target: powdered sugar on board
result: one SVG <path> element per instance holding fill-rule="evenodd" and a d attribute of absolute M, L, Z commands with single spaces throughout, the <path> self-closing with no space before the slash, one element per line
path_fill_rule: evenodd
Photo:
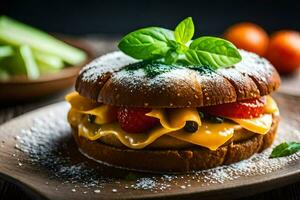
<path fill-rule="evenodd" d="M 239 178 L 245 176 L 252 177 L 250 176 L 264 175 L 273 172 L 286 166 L 300 158 L 300 154 L 295 154 L 288 157 L 273 159 L 269 159 L 271 148 L 260 154 L 256 154 L 249 159 L 238 163 L 206 170 L 183 175 L 178 175 L 162 174 L 158 175 L 134 172 L 118 169 L 110 169 L 114 172 L 110 174 L 107 173 L 107 167 L 99 165 L 101 164 L 91 165 L 91 160 L 83 159 L 77 159 L 80 154 L 76 151 L 71 137 L 69 124 L 67 123 L 66 116 L 68 108 L 67 104 L 59 104 L 50 112 L 43 114 L 32 120 L 30 128 L 22 130 L 19 135 L 15 137 L 16 154 L 13 158 L 18 159 L 18 154 L 23 153 L 28 154 L 28 160 L 18 160 L 17 163 L 21 163 L 20 167 L 27 164 L 40 166 L 49 171 L 50 179 L 60 180 L 61 184 L 71 184 L 74 186 L 69 192 L 96 193 L 100 193 L 108 189 L 112 193 L 117 193 L 125 189 L 132 190 L 141 190 L 155 192 L 167 191 L 173 189 L 184 190 L 194 186 L 204 186 L 216 184 L 222 184 Z M 283 120 L 279 126 L 278 135 L 274 145 L 279 144 L 287 138 L 290 140 L 300 141 L 300 132 L 288 124 Z"/>

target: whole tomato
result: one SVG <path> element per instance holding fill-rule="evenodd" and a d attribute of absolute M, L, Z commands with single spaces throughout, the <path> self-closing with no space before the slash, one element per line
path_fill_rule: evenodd
<path fill-rule="evenodd" d="M 300 33 L 296 31 L 287 30 L 283 30 L 275 33 L 271 36 L 270 43 L 267 52 L 266 56 L 269 60 L 276 68 L 281 74 L 287 74 L 296 71 L 300 66 Z"/>
<path fill-rule="evenodd" d="M 247 22 L 244 22 L 233 25 L 226 30 L 224 34 L 224 38 L 230 41 L 236 46 L 241 49 L 247 50 L 248 51 L 253 52 L 261 56 L 264 56 L 268 47 L 269 39 L 268 35 L 267 34 L 264 30 L 264 29 L 257 25 L 252 23 Z"/>

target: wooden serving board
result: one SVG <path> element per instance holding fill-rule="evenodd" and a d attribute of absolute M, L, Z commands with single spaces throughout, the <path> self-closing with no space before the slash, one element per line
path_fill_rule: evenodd
<path fill-rule="evenodd" d="M 260 154 L 256 154 L 248 160 L 236 164 L 188 174 L 154 174 L 133 172 L 100 164 L 86 158 L 78 151 L 70 133 L 70 128 L 66 120 L 66 114 L 69 107 L 67 103 L 62 102 L 39 109 L 14 119 L 0 127 L 0 177 L 18 185 L 37 199 L 141 199 L 215 199 L 234 198 L 254 194 L 300 180 L 300 153 L 278 159 L 268 159 L 271 148 Z M 282 118 L 275 143 L 277 144 L 283 141 L 300 140 L 300 98 L 279 94 L 275 96 L 280 108 Z"/>

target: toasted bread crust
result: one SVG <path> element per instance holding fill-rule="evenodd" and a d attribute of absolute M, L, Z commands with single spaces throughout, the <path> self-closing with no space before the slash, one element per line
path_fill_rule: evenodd
<path fill-rule="evenodd" d="M 199 107 L 234 102 L 245 99 L 256 98 L 269 94 L 280 86 L 280 79 L 278 74 L 274 67 L 266 60 L 252 53 L 240 50 L 243 60 L 239 63 L 232 67 L 219 69 L 215 71 L 210 70 L 201 72 L 184 67 L 180 67 L 170 71 L 155 76 L 150 78 L 141 70 L 130 72 L 123 69 L 126 65 L 137 62 L 137 61 L 127 56 L 121 52 L 110 53 L 95 60 L 86 66 L 80 73 L 76 82 L 76 90 L 83 96 L 96 101 L 118 106 L 124 106 L 147 107 L 155 108 L 160 107 L 166 108 L 183 107 Z"/>
<path fill-rule="evenodd" d="M 141 171 L 164 172 L 187 172 L 195 170 L 201 170 L 229 164 L 243 160 L 248 158 L 254 154 L 262 151 L 271 145 L 275 137 L 278 124 L 280 118 L 275 116 L 273 119 L 273 123 L 269 132 L 264 135 L 260 135 L 256 134 L 252 137 L 243 141 L 232 142 L 221 147 L 214 151 L 209 150 L 201 147 L 195 147 L 186 149 L 170 150 L 150 150 L 148 149 L 138 150 L 119 148 L 113 147 L 102 143 L 98 141 L 91 141 L 79 136 L 76 128 L 72 127 L 73 131 L 73 135 L 78 146 L 84 154 L 94 159 L 114 166 L 132 169 Z"/>

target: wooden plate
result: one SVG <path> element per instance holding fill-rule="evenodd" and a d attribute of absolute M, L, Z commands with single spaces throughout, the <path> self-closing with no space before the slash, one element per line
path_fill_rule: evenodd
<path fill-rule="evenodd" d="M 153 174 L 133 172 L 100 164 L 86 158 L 78 152 L 70 133 L 70 128 L 66 120 L 66 113 L 69 108 L 67 103 L 64 102 L 48 106 L 21 116 L 5 124 L 0 127 L 0 177 L 16 184 L 38 199 L 169 199 L 206 199 L 235 198 L 260 192 L 300 180 L 300 153 L 278 159 L 268 159 L 271 149 L 255 155 L 248 160 L 236 164 L 188 174 Z M 300 140 L 300 99 L 293 97 L 277 94 L 276 98 L 281 110 L 282 119 L 275 144 L 286 140 Z"/>
<path fill-rule="evenodd" d="M 58 38 L 65 42 L 86 52 L 87 54 L 87 59 L 83 62 L 77 65 L 66 68 L 56 73 L 51 74 L 41 75 L 38 79 L 34 80 L 29 80 L 24 76 L 15 76 L 10 79 L 6 81 L 0 81 L 0 102 L 27 100 L 31 100 L 37 98 L 53 94 L 73 85 L 80 69 L 95 57 L 90 47 L 85 43 L 77 39 L 65 36 L 59 36 Z"/>

